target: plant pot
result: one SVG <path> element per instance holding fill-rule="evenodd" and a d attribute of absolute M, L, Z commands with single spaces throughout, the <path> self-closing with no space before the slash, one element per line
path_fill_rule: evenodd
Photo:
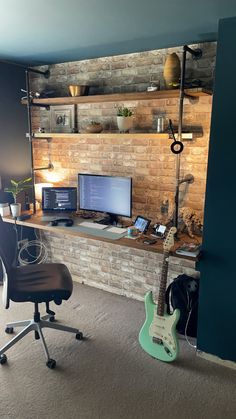
<path fill-rule="evenodd" d="M 13 219 L 14 218 L 18 218 L 16 217 L 20 216 L 21 212 L 21 204 L 19 203 L 12 203 L 14 204 L 10 204 L 11 211 Z"/>
<path fill-rule="evenodd" d="M 98 133 L 102 132 L 103 128 L 102 124 L 98 123 L 94 124 L 91 124 L 87 125 L 86 130 L 86 132 L 91 133 Z"/>
<path fill-rule="evenodd" d="M 117 116 L 117 125 L 120 132 L 129 132 L 129 131 L 133 126 L 133 117 L 131 116 L 123 117 L 125 116 Z"/>

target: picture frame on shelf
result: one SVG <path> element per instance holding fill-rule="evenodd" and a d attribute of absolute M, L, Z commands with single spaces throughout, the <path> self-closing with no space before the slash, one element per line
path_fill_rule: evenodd
<path fill-rule="evenodd" d="M 73 105 L 68 105 L 62 106 L 60 105 L 50 106 L 50 132 L 59 133 L 71 133 L 75 132 L 75 106 Z"/>

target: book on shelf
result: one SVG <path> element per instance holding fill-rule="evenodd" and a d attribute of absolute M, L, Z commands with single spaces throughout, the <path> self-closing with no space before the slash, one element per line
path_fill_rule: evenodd
<path fill-rule="evenodd" d="M 185 243 L 182 245 L 177 249 L 176 248 L 176 253 L 182 255 L 190 256 L 194 257 L 198 256 L 199 253 L 201 249 L 201 245 L 200 244 L 192 243 Z"/>

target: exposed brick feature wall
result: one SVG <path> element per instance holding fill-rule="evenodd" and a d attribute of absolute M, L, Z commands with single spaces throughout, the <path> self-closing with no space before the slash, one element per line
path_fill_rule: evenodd
<path fill-rule="evenodd" d="M 82 134 L 89 120 L 101 121 L 105 132 L 117 132 L 116 117 L 116 107 L 122 104 L 133 109 L 135 113 L 133 132 L 147 132 L 146 136 L 141 141 L 134 138 L 124 139 L 121 134 L 117 139 L 92 137 L 85 134 L 77 139 L 74 135 L 69 139 L 53 139 L 51 143 L 52 160 L 55 168 L 52 172 L 45 171 L 37 172 L 38 181 L 54 181 L 58 184 L 76 186 L 78 172 L 99 174 L 131 176 L 133 180 L 133 218 L 140 213 L 156 222 L 160 216 L 163 192 L 172 192 L 174 200 L 175 182 L 175 157 L 170 150 L 171 140 L 152 140 L 147 133 L 156 131 L 157 116 L 162 115 L 172 119 L 174 126 L 178 126 L 178 98 L 167 99 L 113 103 L 79 104 L 76 109 L 79 129 Z M 43 238 L 50 247 L 50 260 L 57 262 L 63 260 L 69 267 L 75 281 L 83 282 L 110 291 L 131 297 L 141 299 L 148 290 L 159 284 L 162 261 L 162 255 L 155 253 L 89 239 L 46 232 Z M 31 90 L 40 91 L 46 88 L 55 90 L 55 96 L 68 96 L 68 85 L 73 84 L 86 84 L 91 86 L 89 94 L 95 94 L 140 91 L 145 91 L 151 80 L 160 80 L 161 89 L 164 89 L 163 70 L 167 53 L 176 52 L 181 55 L 181 47 L 161 50 L 59 64 L 50 66 L 51 75 L 48 80 L 33 74 Z M 191 172 L 195 179 L 193 184 L 180 186 L 180 204 L 202 210 L 204 202 L 212 97 L 208 96 L 193 101 L 186 98 L 184 102 L 184 110 L 183 125 L 184 129 L 194 133 L 194 140 L 185 142 L 185 147 L 181 157 L 181 177 Z M 200 79 L 206 83 L 212 84 L 215 60 L 216 43 L 192 46 L 203 48 L 203 57 L 198 61 L 194 61 L 188 54 L 186 77 Z M 181 273 L 194 274 L 194 262 L 171 256 L 169 265 L 168 282 Z M 34 167 L 46 166 L 48 162 L 48 143 L 44 140 L 34 140 Z M 35 109 L 33 116 L 33 129 L 37 130 L 39 126 L 49 127 L 48 111 Z"/>
<path fill-rule="evenodd" d="M 42 236 L 44 241 L 49 249 L 49 257 L 52 262 L 61 262 L 63 253 L 63 261 L 68 267 L 72 275 L 74 281 L 87 284 L 108 291 L 136 299 L 142 299 L 148 290 L 158 291 L 160 282 L 163 255 L 156 253 L 122 246 L 91 239 L 77 237 L 66 235 L 44 232 Z M 175 257 L 170 257 L 168 276 L 168 283 L 178 275 L 182 273 L 195 276 L 195 263 L 192 261 Z"/>
<path fill-rule="evenodd" d="M 155 222 L 159 216 L 163 192 L 175 191 L 175 157 L 170 150 L 171 140 L 151 140 L 148 136 L 142 140 L 131 139 L 127 140 L 121 136 L 117 139 L 77 138 L 53 140 L 51 145 L 52 151 L 52 160 L 55 168 L 53 176 L 58 184 L 67 185 L 77 185 L 77 173 L 82 172 L 100 174 L 133 176 L 133 213 L 134 217 L 139 213 L 151 218 Z M 33 74 L 32 83 L 32 90 L 40 91 L 45 88 L 54 89 L 59 96 L 68 96 L 68 85 L 74 83 L 90 84 L 92 94 L 121 92 L 145 90 L 152 80 L 159 80 L 164 89 L 163 70 L 166 54 L 174 51 L 181 55 L 181 48 L 161 50 L 59 64 L 50 66 L 51 75 L 49 79 Z M 209 132 L 212 97 L 201 97 L 194 102 L 185 98 L 183 125 L 184 129 L 194 133 L 194 140 L 185 142 L 185 147 L 181 157 L 181 176 L 191 172 L 196 180 L 190 185 L 183 184 L 180 189 L 180 205 L 190 206 L 196 209 L 202 210 L 204 205 L 205 188 Z M 162 115 L 172 119 L 174 126 L 178 126 L 178 99 L 167 99 L 125 102 L 124 105 L 132 108 L 135 112 L 133 132 L 155 132 L 157 116 Z M 80 132 L 84 132 L 84 128 L 90 120 L 96 120 L 102 123 L 105 131 L 110 132 L 117 132 L 116 117 L 116 109 L 121 103 L 107 103 L 88 104 L 77 104 L 78 125 Z M 210 83 L 213 76 L 216 44 L 211 43 L 193 46 L 203 48 L 203 56 L 201 60 L 195 61 L 188 55 L 186 68 L 188 77 L 199 78 L 206 83 Z M 45 140 L 34 140 L 34 161 L 36 167 L 47 165 L 48 157 L 48 146 Z M 33 120 L 33 129 L 37 130 L 40 125 L 48 129 L 49 111 L 35 109 Z M 40 180 L 51 179 L 52 173 L 36 172 Z"/>
<path fill-rule="evenodd" d="M 46 87 L 54 90 L 57 96 L 68 96 L 68 84 L 82 84 L 91 85 L 90 94 L 114 93 L 140 91 L 145 91 L 150 83 L 150 79 L 154 80 L 159 80 L 161 89 L 164 89 L 163 70 L 167 54 L 176 52 L 181 60 L 182 54 L 182 47 L 177 47 L 130 54 L 64 63 L 50 66 L 51 75 L 49 79 L 33 74 L 32 77 L 32 90 L 42 90 Z M 212 82 L 215 63 L 216 47 L 216 43 L 211 43 L 197 44 L 189 47 L 196 48 L 201 48 L 203 52 L 203 57 L 199 60 L 193 60 L 190 54 L 187 54 L 186 69 L 186 79 L 200 79 L 205 83 Z"/>

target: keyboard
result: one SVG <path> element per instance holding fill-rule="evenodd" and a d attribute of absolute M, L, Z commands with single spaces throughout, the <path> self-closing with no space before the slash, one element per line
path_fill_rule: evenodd
<path fill-rule="evenodd" d="M 102 230 L 108 227 L 107 225 L 104 225 L 94 222 L 83 221 L 83 222 L 79 224 L 79 226 L 86 227 L 94 229 L 98 229 Z"/>

